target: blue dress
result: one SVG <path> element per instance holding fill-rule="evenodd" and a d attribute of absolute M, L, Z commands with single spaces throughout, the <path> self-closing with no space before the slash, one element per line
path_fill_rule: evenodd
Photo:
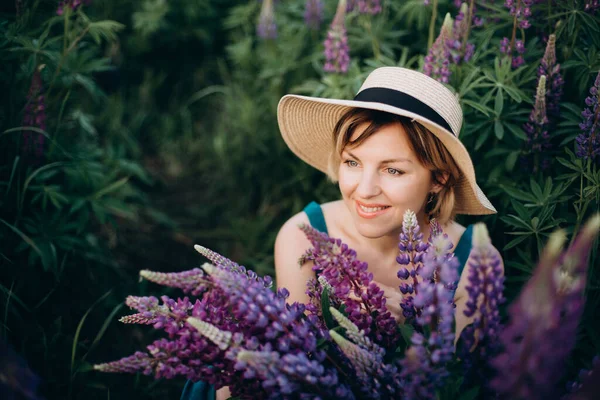
<path fill-rule="evenodd" d="M 216 392 L 214 386 L 201 381 L 197 382 L 187 381 L 180 400 L 216 400 Z M 460 277 L 467 261 L 471 250 L 472 234 L 472 225 L 469 225 L 456 246 L 454 253 L 459 262 L 458 276 Z M 307 215 L 310 223 L 312 227 L 321 232 L 328 233 L 328 231 L 322 209 L 320 205 L 313 201 L 304 208 L 304 211 Z"/>

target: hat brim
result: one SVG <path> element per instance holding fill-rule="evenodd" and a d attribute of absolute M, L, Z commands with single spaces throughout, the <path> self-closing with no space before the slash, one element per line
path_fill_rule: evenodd
<path fill-rule="evenodd" d="M 322 172 L 327 173 L 329 156 L 333 148 L 333 132 L 336 124 L 344 113 L 353 108 L 362 108 L 382 111 L 407 117 L 421 124 L 438 137 L 448 150 L 461 170 L 462 174 L 455 187 L 455 213 L 460 214 L 482 215 L 496 213 L 496 210 L 476 183 L 473 165 L 467 150 L 459 139 L 446 129 L 418 114 L 399 108 L 382 103 L 348 100 L 328 99 L 296 95 L 286 95 L 280 101 L 278 107 L 278 122 L 283 139 L 291 150 L 301 159 Z"/>

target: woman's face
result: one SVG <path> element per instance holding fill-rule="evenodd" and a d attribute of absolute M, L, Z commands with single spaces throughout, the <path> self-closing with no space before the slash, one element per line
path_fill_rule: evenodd
<path fill-rule="evenodd" d="M 416 213 L 420 222 L 424 220 L 424 208 L 429 192 L 441 189 L 432 183 L 431 172 L 420 163 L 411 147 L 407 134 L 399 123 L 385 126 L 356 147 L 346 147 L 342 153 L 339 171 L 339 185 L 343 199 L 351 214 L 358 232 L 365 237 L 374 238 L 390 235 L 397 235 L 401 229 L 404 212 L 409 209 Z M 364 124 L 357 128 L 351 140 L 355 140 L 368 125 Z"/>

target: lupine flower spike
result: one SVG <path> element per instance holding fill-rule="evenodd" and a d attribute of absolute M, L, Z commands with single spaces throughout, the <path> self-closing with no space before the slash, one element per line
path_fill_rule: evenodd
<path fill-rule="evenodd" d="M 382 9 L 380 0 L 358 0 L 358 9 L 360 13 L 364 14 L 368 14 L 375 15 L 381 12 Z"/>
<path fill-rule="evenodd" d="M 556 36 L 552 33 L 548 39 L 544 55 L 541 61 L 538 71 L 538 80 L 542 75 L 546 76 L 546 105 L 549 115 L 555 118 L 558 116 L 559 110 L 559 102 L 562 95 L 564 82 L 560 70 L 560 64 L 557 63 L 556 54 Z"/>
<path fill-rule="evenodd" d="M 324 72 L 345 73 L 348 71 L 350 60 L 349 53 L 348 40 L 345 26 L 346 6 L 346 0 L 339 0 L 337 10 L 324 43 L 324 49 L 325 59 Z"/>
<path fill-rule="evenodd" d="M 265 39 L 277 39 L 277 28 L 275 20 L 274 13 L 273 0 L 263 0 L 259 17 L 257 28 L 257 34 L 260 38 Z"/>
<path fill-rule="evenodd" d="M 27 97 L 27 102 L 24 109 L 23 124 L 24 127 L 34 127 L 44 131 L 46 130 L 46 107 L 41 70 L 45 67 L 42 65 L 36 69 L 32 78 Z M 38 163 L 44 155 L 45 136 L 38 132 L 34 132 L 26 129 L 23 133 L 23 138 L 22 149 L 25 154 L 33 158 Z"/>
<path fill-rule="evenodd" d="M 460 336 L 461 340 L 457 350 L 465 364 L 466 379 L 484 384 L 490 373 L 487 364 L 488 360 L 498 354 L 500 350 L 498 344 L 497 337 L 501 329 L 500 318 L 498 307 L 505 301 L 503 296 L 504 282 L 501 259 L 491 243 L 487 230 L 483 224 L 477 224 L 474 228 L 472 250 L 469 258 L 468 269 L 468 284 L 466 288 L 469 297 L 464 312 L 465 317 L 472 318 L 473 322 L 465 328 Z"/>
<path fill-rule="evenodd" d="M 600 87 L 600 73 L 598 73 L 593 86 L 589 90 L 589 95 L 585 100 L 586 108 L 582 111 L 583 122 L 579 125 L 581 132 L 576 138 L 576 155 L 580 158 L 585 160 L 600 161 L 600 99 L 599 95 Z"/>
<path fill-rule="evenodd" d="M 357 259 L 356 252 L 338 239 L 333 239 L 309 226 L 305 225 L 300 227 L 314 246 L 301 257 L 302 263 L 310 260 L 314 263 L 313 268 L 331 288 L 330 297 L 333 304 L 343 304 L 351 321 L 367 334 L 371 334 L 377 341 L 385 347 L 389 346 L 393 343 L 396 333 L 396 322 L 386 307 L 386 299 L 383 292 L 373 280 L 373 274 L 367 271 L 368 265 Z"/>
<path fill-rule="evenodd" d="M 76 11 L 82 4 L 89 5 L 90 5 L 92 0 L 61 0 L 59 3 L 57 10 L 57 15 L 61 15 L 63 14 L 65 9 L 69 7 L 72 11 Z"/>
<path fill-rule="evenodd" d="M 550 138 L 548 128 L 548 120 L 546 106 L 546 76 L 542 75 L 539 79 L 535 99 L 534 107 L 530 113 L 529 120 L 523 127 L 527 137 L 526 143 L 527 151 L 532 159 L 529 160 L 528 164 L 532 164 L 532 170 L 535 172 L 545 169 L 549 166 L 549 161 L 546 157 L 547 153 L 551 148 Z"/>
<path fill-rule="evenodd" d="M 451 252 L 452 244 L 446 235 L 438 235 L 433 240 L 423 259 L 422 281 L 417 285 L 417 293 L 414 299 L 414 306 L 422 311 L 416 321 L 422 332 L 415 332 L 411 338 L 411 345 L 406 352 L 405 358 L 400 361 L 401 371 L 401 378 L 405 390 L 404 399 L 436 399 L 436 390 L 443 385 L 449 374 L 446 365 L 451 359 L 454 349 L 453 343 L 454 339 L 453 325 L 454 319 L 454 309 L 452 303 L 454 291 L 447 288 L 458 279 L 457 272 L 458 262 Z M 435 275 L 438 279 L 437 282 L 432 279 Z"/>
<path fill-rule="evenodd" d="M 505 351 L 492 360 L 492 365 L 497 371 L 497 376 L 491 381 L 491 387 L 497 391 L 501 399 L 525 398 L 534 400 L 550 398 L 556 389 L 552 383 L 558 382 L 562 374 L 564 361 L 574 346 L 578 323 L 583 312 L 584 304 L 583 294 L 587 275 L 589 253 L 600 229 L 600 215 L 596 215 L 587 222 L 569 249 L 562 251 L 565 240 L 565 234 L 559 231 L 551 235 L 534 275 L 526 285 L 517 299 L 511 305 L 509 309 L 510 323 L 499 336 Z"/>
<path fill-rule="evenodd" d="M 403 218 L 402 231 L 399 236 L 399 253 L 396 259 L 397 263 L 401 266 L 397 273 L 398 278 L 402 280 L 399 288 L 403 295 L 403 299 L 400 305 L 403 311 L 403 316 L 409 321 L 416 316 L 417 312 L 413 304 L 413 296 L 416 292 L 418 279 L 417 278 L 423 266 L 423 257 L 428 247 L 428 243 L 423 241 L 423 235 L 420 231 L 416 215 L 413 211 L 407 210 L 404 214 Z M 432 230 L 437 233 L 435 229 Z"/>
<path fill-rule="evenodd" d="M 323 0 L 306 0 L 305 5 L 304 19 L 307 26 L 312 29 L 317 30 L 319 29 L 323 20 Z"/>
<path fill-rule="evenodd" d="M 458 64 L 462 61 L 468 62 L 474 53 L 474 44 L 468 42 L 468 37 L 470 28 L 469 23 L 469 8 L 467 4 L 463 3 L 460 8 L 459 12 L 455 19 L 452 34 L 447 44 L 451 54 L 451 59 L 453 63 Z"/>
<path fill-rule="evenodd" d="M 448 83 L 451 73 L 449 69 L 450 57 L 450 50 L 447 43 L 452 39 L 452 29 L 453 21 L 448 13 L 446 16 L 439 35 L 433 44 L 424 60 L 423 72 L 427 75 L 443 83 Z"/>

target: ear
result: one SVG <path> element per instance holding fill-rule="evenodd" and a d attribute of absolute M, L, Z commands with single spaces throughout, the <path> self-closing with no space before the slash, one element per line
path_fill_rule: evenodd
<path fill-rule="evenodd" d="M 448 172 L 443 172 L 441 171 L 437 172 L 433 172 L 432 170 L 432 181 L 430 191 L 431 192 L 438 194 L 444 187 L 448 181 L 449 177 L 450 176 Z"/>

